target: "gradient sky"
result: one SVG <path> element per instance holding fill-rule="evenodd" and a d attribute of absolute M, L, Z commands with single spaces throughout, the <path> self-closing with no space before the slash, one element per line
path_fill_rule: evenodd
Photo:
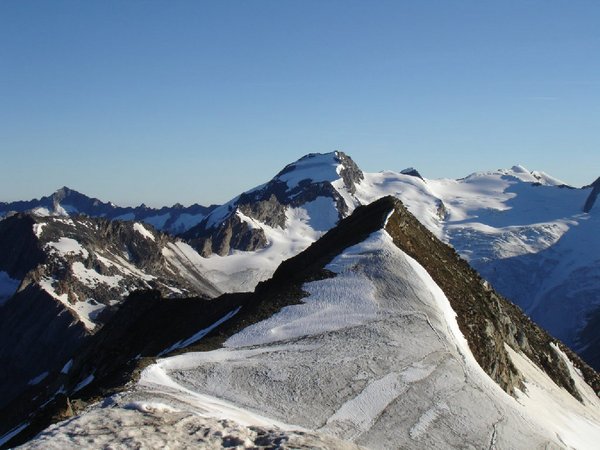
<path fill-rule="evenodd" d="M 242 191 L 266 181 L 288 163 L 310 152 L 346 151 L 365 171 L 398 170 L 414 165 L 425 177 L 460 177 L 475 171 L 522 165 L 547 172 L 578 187 L 600 177 L 600 3 L 596 1 L 388 1 L 99 1 L 0 1 L 0 200 L 29 199 L 49 194 L 63 185 L 121 205 L 190 203 L 222 203 Z"/>

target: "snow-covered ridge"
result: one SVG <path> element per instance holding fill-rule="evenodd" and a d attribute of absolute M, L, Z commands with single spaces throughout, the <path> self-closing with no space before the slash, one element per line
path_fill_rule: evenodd
<path fill-rule="evenodd" d="M 562 181 L 543 172 L 530 170 L 518 165 L 505 169 L 474 173 L 462 179 L 429 179 L 417 176 L 410 169 L 400 172 L 361 173 L 349 189 L 340 173 L 346 167 L 335 153 L 310 155 L 288 166 L 273 179 L 285 182 L 285 192 L 297 190 L 301 182 L 307 188 L 317 183 L 329 184 L 333 188 L 332 205 L 313 207 L 309 203 L 285 206 L 285 210 L 304 208 L 311 220 L 306 224 L 313 230 L 299 240 L 293 228 L 287 229 L 288 222 L 268 227 L 261 219 L 236 209 L 241 199 L 252 199 L 271 184 L 266 183 L 235 198 L 209 215 L 205 226 L 216 227 L 215 235 L 223 232 L 227 218 L 233 215 L 251 230 L 254 240 L 249 237 L 242 242 L 262 242 L 259 246 L 243 248 L 241 252 L 230 246 L 219 256 L 212 255 L 205 266 L 210 271 L 213 280 L 227 291 L 249 290 L 270 275 L 280 261 L 295 254 L 360 205 L 366 205 L 386 195 L 392 195 L 402 200 L 410 211 L 439 238 L 451 244 L 505 295 L 515 301 L 560 338 L 577 348 L 584 348 L 587 344 L 578 340 L 591 312 L 600 301 L 600 286 L 593 283 L 594 273 L 600 273 L 600 267 L 593 255 L 600 254 L 599 241 L 592 236 L 596 216 L 581 214 L 593 186 L 583 189 L 567 188 Z M 570 320 L 563 320 L 559 298 L 567 296 L 577 305 Z M 192 241 L 198 251 L 202 251 L 205 241 Z M 267 264 L 256 266 L 268 253 Z M 241 231 L 232 226 L 230 233 L 234 236 Z M 552 308 L 545 308 L 549 298 Z M 326 196 L 319 196 L 320 201 L 325 202 Z M 307 243 L 301 246 L 295 244 L 302 241 Z M 289 210 L 281 216 L 289 217 Z M 275 237 L 273 229 L 280 229 Z"/>
<path fill-rule="evenodd" d="M 156 240 L 153 234 L 145 228 L 142 224 L 138 223 L 134 223 L 133 227 L 135 231 L 136 231 L 146 238 L 151 240 L 154 241 Z"/>
<path fill-rule="evenodd" d="M 175 411 L 213 421 L 227 420 L 240 426 L 277 427 L 287 433 L 299 430 L 321 433 L 370 448 L 387 448 L 387 443 L 409 448 L 463 448 L 466 442 L 475 448 L 535 448 L 542 445 L 590 448 L 600 433 L 600 403 L 575 369 L 570 371 L 587 402 L 580 403 L 546 376 L 520 353 L 509 349 L 512 360 L 523 371 L 530 396 L 520 392 L 516 399 L 503 392 L 478 365 L 460 329 L 448 298 L 421 264 L 396 246 L 388 233 L 382 230 L 343 251 L 326 266 L 338 276 L 304 284 L 302 289 L 309 294 L 303 304 L 286 307 L 278 313 L 233 335 L 222 349 L 209 352 L 184 354 L 160 360 L 143 371 L 137 386 L 113 400 L 109 411 L 98 405 L 76 420 L 84 430 L 101 426 L 107 429 L 130 415 L 130 405 L 161 405 L 149 411 L 156 417 L 165 419 Z M 46 445 L 68 441 L 71 421 L 50 430 L 41 437 Z M 146 436 L 150 441 L 167 432 L 169 426 L 159 420 L 156 431 L 149 431 Z M 539 414 L 537 409 L 550 407 L 558 414 Z M 121 440 L 120 433 L 112 431 L 112 435 Z"/>
<path fill-rule="evenodd" d="M 464 434 L 452 434 L 469 422 L 469 441 L 489 445 L 490 430 L 494 429 L 493 442 L 499 448 L 529 448 L 549 443 L 589 449 L 600 435 L 600 401 L 575 368 L 570 373 L 587 400 L 582 404 L 554 383 L 530 361 L 524 365 L 525 356 L 511 349 L 510 356 L 524 374 L 528 390 L 535 386 L 535 401 L 519 393 L 518 402 L 501 390 L 478 365 L 456 321 L 456 315 L 444 293 L 422 266 L 398 248 L 385 231 L 378 231 L 362 243 L 347 249 L 327 266 L 337 277 L 304 284 L 303 289 L 309 294 L 304 304 L 287 307 L 270 318 L 245 329 L 228 340 L 224 349 L 206 353 L 190 353 L 161 361 L 144 372 L 140 384 L 141 391 L 160 393 L 162 399 L 169 388 L 195 396 L 191 409 L 209 417 L 240 420 L 240 407 L 244 423 L 264 424 L 265 418 L 271 417 L 272 425 L 295 426 L 321 431 L 372 448 L 383 448 L 382 443 L 392 441 L 413 448 L 452 447 L 464 445 Z M 531 412 L 550 405 L 569 421 Z M 318 394 L 300 388 L 315 383 Z M 351 393 L 340 396 L 338 384 Z M 311 372 L 299 369 L 309 361 Z M 573 368 L 568 358 L 563 354 L 566 363 Z M 216 405 L 229 404 L 225 409 Z M 432 385 L 437 392 L 432 397 Z"/>

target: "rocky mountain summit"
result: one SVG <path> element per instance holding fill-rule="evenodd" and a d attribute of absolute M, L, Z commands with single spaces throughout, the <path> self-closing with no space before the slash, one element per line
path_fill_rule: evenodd
<path fill-rule="evenodd" d="M 197 298 L 181 301 L 162 299 L 158 293 L 137 293 L 87 344 L 77 357 L 60 371 L 51 374 L 18 403 L 36 405 L 36 413 L 25 419 L 11 407 L 2 411 L 14 439 L 34 433 L 31 428 L 83 411 L 79 417 L 50 427 L 29 444 L 29 448 L 72 448 L 85 435 L 88 445 L 99 445 L 107 432 L 115 441 L 149 445 L 189 416 L 209 435 L 221 426 L 214 421 L 225 419 L 234 436 L 256 433 L 297 440 L 300 427 L 315 447 L 362 445 L 371 448 L 407 447 L 414 448 L 519 448 L 556 447 L 588 448 L 600 435 L 599 376 L 566 347 L 548 335 L 488 285 L 452 248 L 438 240 L 395 198 L 385 197 L 368 206 L 360 207 L 303 252 L 283 263 L 269 280 L 259 284 L 252 294 L 228 294 L 207 302 Z M 134 436 L 116 423 L 139 423 L 145 415 L 154 427 Z M 197 441 L 197 435 L 177 435 L 185 446 Z M 176 354 L 153 363 L 152 355 Z M 128 374 L 136 374 L 135 382 L 127 383 Z M 84 411 L 80 410 L 94 400 L 101 400 Z"/>

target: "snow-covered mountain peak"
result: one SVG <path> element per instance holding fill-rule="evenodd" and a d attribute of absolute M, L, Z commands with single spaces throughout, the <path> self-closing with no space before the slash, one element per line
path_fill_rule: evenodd
<path fill-rule="evenodd" d="M 516 173 L 521 173 L 526 174 L 530 173 L 530 171 L 521 165 L 519 164 L 515 164 L 517 165 L 512 166 L 510 170 Z"/>
<path fill-rule="evenodd" d="M 66 186 L 63 186 L 55 191 L 53 195 L 54 198 L 58 200 L 62 200 L 70 196 L 73 196 L 89 198 L 83 194 L 77 191 Z"/>
<path fill-rule="evenodd" d="M 313 183 L 322 182 L 332 182 L 340 177 L 340 171 L 344 168 L 337 157 L 337 152 L 333 152 L 324 154 L 312 153 L 304 156 L 295 162 L 288 165 L 277 174 L 275 178 L 285 182 L 290 190 L 295 188 L 303 182 L 309 182 Z"/>
<path fill-rule="evenodd" d="M 223 205 L 214 209 L 200 224 L 183 234 L 205 257 L 215 253 L 223 257 L 236 250 L 249 251 L 265 248 L 273 243 L 273 230 L 297 230 L 306 228 L 299 222 L 308 223 L 312 231 L 307 235 L 313 235 L 313 231 L 325 231 L 351 212 L 359 203 L 355 195 L 360 184 L 364 179 L 364 174 L 352 159 L 343 152 L 336 151 L 323 154 L 309 154 L 288 165 L 267 183 L 245 192 Z M 305 242 L 307 234 L 305 229 L 300 236 L 290 237 L 290 241 Z"/>
<path fill-rule="evenodd" d="M 362 179 L 362 172 L 350 157 L 344 153 L 339 151 L 327 153 L 313 153 L 306 155 L 295 162 L 288 165 L 275 176 L 274 180 L 279 180 L 285 183 L 290 191 L 305 183 L 316 183 L 327 182 L 332 183 L 339 179 L 343 179 L 347 189 L 353 191 L 355 183 L 359 183 Z M 351 172 L 352 176 L 343 177 L 345 172 Z"/>

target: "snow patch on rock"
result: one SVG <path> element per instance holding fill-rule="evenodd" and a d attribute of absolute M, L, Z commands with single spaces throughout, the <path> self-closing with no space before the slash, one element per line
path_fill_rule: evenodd
<path fill-rule="evenodd" d="M 140 223 L 137 222 L 133 224 L 133 228 L 134 230 L 145 238 L 150 240 L 155 241 L 155 236 Z"/>
<path fill-rule="evenodd" d="M 120 283 L 123 279 L 123 277 L 119 275 L 115 275 L 109 276 L 100 274 L 95 270 L 86 268 L 82 262 L 78 261 L 71 265 L 74 276 L 85 285 L 92 289 L 96 288 L 100 284 L 104 284 L 111 288 L 118 288 Z"/>
<path fill-rule="evenodd" d="M 62 256 L 73 255 L 80 255 L 84 258 L 88 258 L 89 253 L 79 242 L 74 239 L 65 237 L 61 237 L 58 241 L 54 242 L 50 242 L 45 245 L 46 248 L 50 249 L 51 252 L 55 252 Z"/>
<path fill-rule="evenodd" d="M 44 226 L 46 226 L 46 223 L 34 223 L 33 226 L 33 231 L 36 236 L 36 237 L 40 238 L 42 234 Z"/>

